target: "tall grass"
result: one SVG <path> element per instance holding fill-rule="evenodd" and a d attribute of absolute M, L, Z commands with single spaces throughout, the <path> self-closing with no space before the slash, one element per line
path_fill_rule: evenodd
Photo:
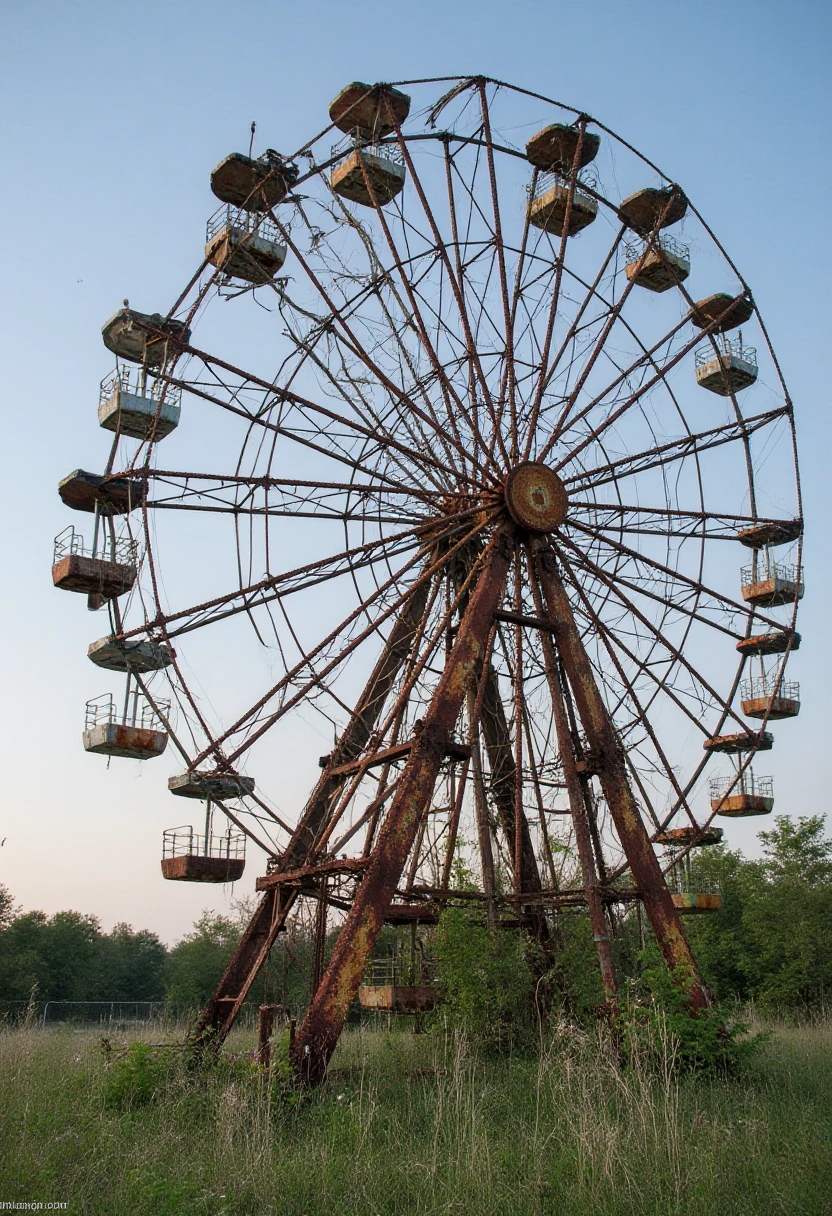
<path fill-rule="evenodd" d="M 346 1033 L 325 1088 L 300 1100 L 290 1089 L 266 1085 L 247 1064 L 229 1064 L 196 1076 L 187 1074 L 181 1052 L 106 1065 L 96 1035 L 70 1031 L 10 1030 L 0 1034 L 0 1199 L 70 1203 L 69 1211 L 120 1216 L 164 1213 L 257 1214 L 458 1214 L 462 1216 L 630 1216 L 761 1216 L 770 1212 L 799 1216 L 831 1212 L 832 1026 L 827 1022 L 801 1027 L 778 1026 L 757 1062 L 742 1080 L 677 1077 L 669 1043 L 658 1067 L 622 1069 L 601 1038 L 563 1025 L 550 1034 L 537 1053 L 493 1060 L 478 1059 L 463 1038 L 361 1029 Z M 230 1050 L 241 1052 L 253 1044 L 240 1036 Z"/>

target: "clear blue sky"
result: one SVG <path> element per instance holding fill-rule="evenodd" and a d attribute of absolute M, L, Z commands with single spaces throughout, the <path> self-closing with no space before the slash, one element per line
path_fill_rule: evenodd
<path fill-rule="evenodd" d="M 4 553 L 2 725 L 4 764 L 0 876 L 24 906 L 100 913 L 106 927 L 121 919 L 155 929 L 169 942 L 185 931 L 204 904 L 223 908 L 227 894 L 161 881 L 158 865 L 160 829 L 184 817 L 167 796 L 162 774 L 114 761 L 109 770 L 80 749 L 83 703 L 100 690 L 84 652 L 104 619 L 88 617 L 80 601 L 52 591 L 49 572 L 52 537 L 70 520 L 54 488 L 71 468 L 103 465 L 107 448 L 95 424 L 98 380 L 111 368 L 98 331 L 126 295 L 142 308 L 166 310 L 198 262 L 205 218 L 212 208 L 207 175 L 223 154 L 243 149 L 253 117 L 264 144 L 288 150 L 324 126 L 327 103 L 345 82 L 484 72 L 578 106 L 619 132 L 685 187 L 750 282 L 778 351 L 797 409 L 807 526 L 803 646 L 789 673 L 802 683 L 804 706 L 799 721 L 777 727 L 777 747 L 763 766 L 777 778 L 777 810 L 795 815 L 827 809 L 827 699 L 830 695 L 828 527 L 831 514 L 829 465 L 830 101 L 830 7 L 822 2 L 757 0 L 555 0 L 551 3 L 423 2 L 409 6 L 382 4 L 172 3 L 86 0 L 79 5 L 33 0 L 5 7 L 2 25 L 3 320 L 2 324 Z M 757 822 L 728 824 L 728 841 L 752 850 Z M 254 868 L 238 891 L 251 891 Z"/>

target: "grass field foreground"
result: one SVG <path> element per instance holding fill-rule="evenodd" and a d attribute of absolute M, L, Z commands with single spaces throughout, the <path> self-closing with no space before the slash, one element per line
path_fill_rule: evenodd
<path fill-rule="evenodd" d="M 243 1060 L 197 1075 L 186 1073 L 182 1051 L 104 1062 L 98 1033 L 12 1028 L 0 1033 L 0 1200 L 67 1202 L 69 1213 L 145 1216 L 167 1213 L 294 1216 L 436 1214 L 467 1216 L 761 1216 L 771 1213 L 805 1216 L 832 1212 L 832 1022 L 794 1028 L 779 1025 L 743 1079 L 677 1078 L 669 1066 L 647 1072 L 621 1068 L 596 1037 L 566 1025 L 558 1028 L 536 1056 L 479 1060 L 458 1036 L 361 1029 L 345 1034 L 325 1088 L 304 1098 L 278 1083 L 270 1086 Z M 239 1054 L 252 1045 L 239 1035 L 230 1050 Z"/>

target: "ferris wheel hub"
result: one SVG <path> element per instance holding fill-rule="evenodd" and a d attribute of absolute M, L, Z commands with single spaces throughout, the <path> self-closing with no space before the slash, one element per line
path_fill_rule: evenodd
<path fill-rule="evenodd" d="M 506 477 L 504 485 L 505 504 L 511 517 L 519 526 L 534 532 L 542 533 L 554 531 L 567 518 L 568 498 L 564 485 L 557 473 L 540 463 L 529 461 L 520 463 L 510 470 Z"/>

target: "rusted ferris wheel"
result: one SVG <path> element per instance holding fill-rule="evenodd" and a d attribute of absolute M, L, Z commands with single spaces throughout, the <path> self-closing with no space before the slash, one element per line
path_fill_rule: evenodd
<path fill-rule="evenodd" d="M 102 385 L 99 423 L 115 435 L 104 474 L 77 471 L 60 484 L 65 504 L 93 515 L 89 544 L 71 527 L 57 539 L 53 582 L 108 607 L 111 628 L 88 652 L 96 665 L 127 676 L 123 702 L 109 694 L 88 703 L 85 745 L 92 752 L 145 759 L 176 748 L 183 763 L 169 790 L 205 802 L 205 827 L 166 832 L 162 870 L 167 879 L 225 882 L 241 875 L 247 839 L 266 855 L 259 906 L 197 1032 L 222 1042 L 293 907 L 310 900 L 320 941 L 310 1004 L 294 1045 L 295 1067 L 313 1081 L 322 1076 L 383 924 L 432 926 L 449 898 L 479 903 L 490 927 L 525 927 L 551 953 L 566 908 L 587 906 L 607 999 L 617 991 L 610 942 L 620 916 L 640 902 L 669 965 L 686 973 L 693 1006 L 706 1001 L 679 915 L 719 907 L 718 896 L 684 886 L 684 856 L 721 836 L 713 817 L 771 812 L 771 780 L 753 773 L 751 758 L 772 746 L 771 721 L 797 715 L 800 690 L 785 678 L 802 590 L 800 497 L 791 402 L 748 286 L 680 187 L 601 123 L 539 95 L 484 78 L 346 87 L 330 105 L 330 125 L 291 156 L 230 154 L 210 176 L 222 206 L 209 223 L 204 259 L 168 313 L 142 314 L 125 305 L 102 330 L 118 366 Z M 283 809 L 294 754 L 317 721 L 334 740 L 302 810 Z M 247 313 L 245 330 L 212 320 L 217 299 Z M 328 962 L 322 951 L 328 917 L 340 931 Z"/>

